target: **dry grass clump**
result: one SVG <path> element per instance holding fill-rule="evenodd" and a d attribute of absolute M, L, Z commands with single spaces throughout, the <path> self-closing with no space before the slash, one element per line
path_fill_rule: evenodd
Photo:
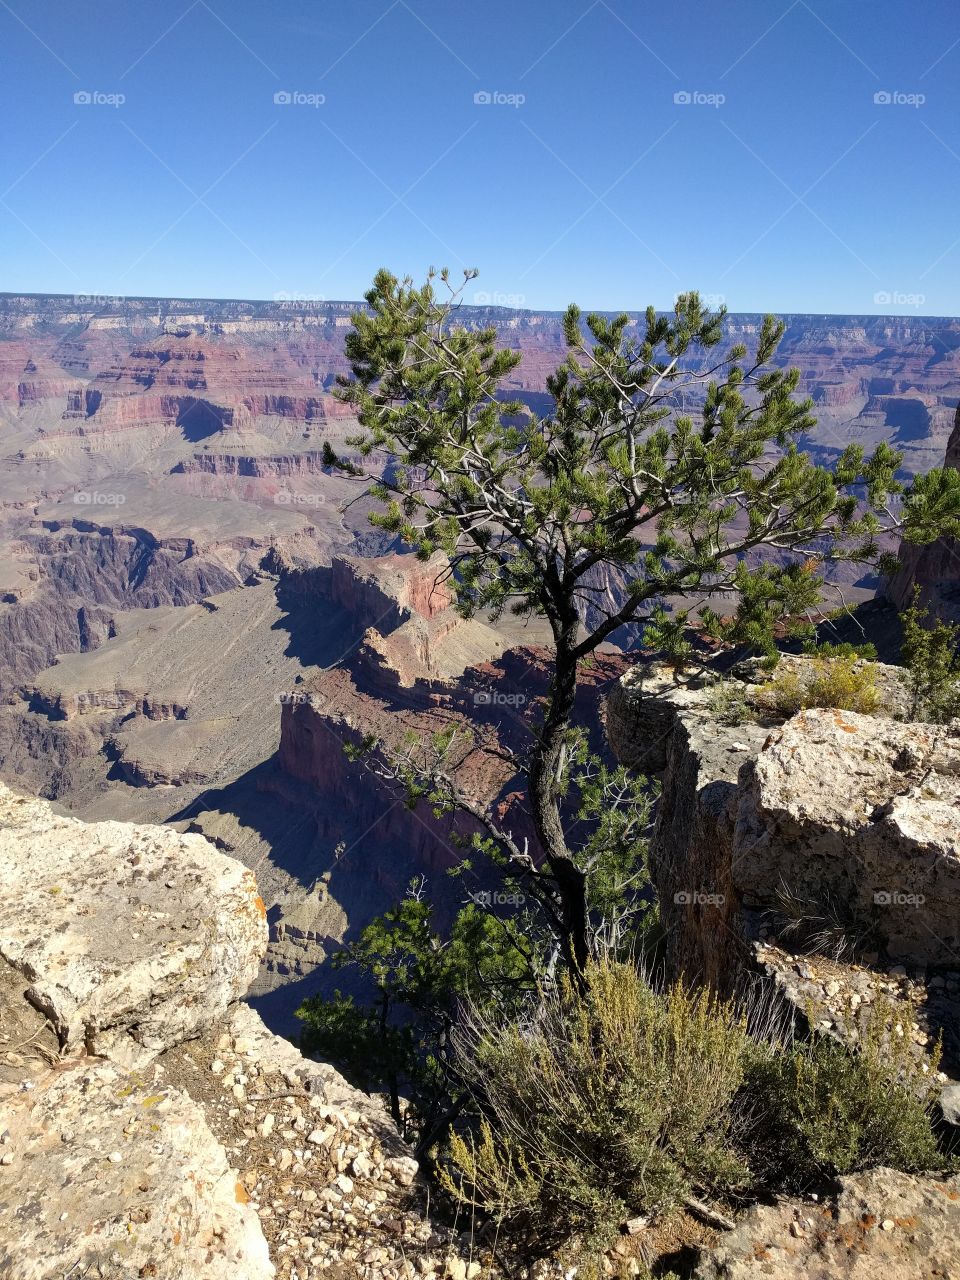
<path fill-rule="evenodd" d="M 852 711 L 867 715 L 875 713 L 881 704 L 881 692 L 877 684 L 877 665 L 855 656 L 813 657 L 803 671 L 792 665 L 779 670 L 761 687 L 756 696 L 758 705 L 762 710 L 781 718 L 787 718 L 802 710 L 821 707 Z"/>

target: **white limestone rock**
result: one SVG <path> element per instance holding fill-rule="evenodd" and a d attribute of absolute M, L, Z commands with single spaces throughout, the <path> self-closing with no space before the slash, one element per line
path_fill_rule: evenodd
<path fill-rule="evenodd" d="M 255 976 L 267 942 L 266 916 L 253 873 L 214 848 L 203 836 L 180 834 L 171 828 L 115 822 L 86 823 L 56 814 L 47 802 L 23 797 L 0 785 L 0 953 L 29 983 L 27 998 L 50 1017 L 67 1051 L 86 1045 L 87 1051 L 123 1059 L 133 1052 L 154 1054 L 197 1032 L 244 994 Z"/>
<path fill-rule="evenodd" d="M 220 1143 L 213 1137 L 200 1107 L 178 1090 L 150 1084 L 110 1063 L 78 1060 L 67 1069 L 52 1070 L 32 1089 L 0 1107 L 0 1130 L 9 1133 L 3 1149 L 13 1154 L 13 1163 L 0 1169 L 0 1272 L 6 1280 L 62 1280 L 64 1276 L 154 1277 L 158 1280 L 267 1280 L 275 1274 L 258 1218 Z"/>

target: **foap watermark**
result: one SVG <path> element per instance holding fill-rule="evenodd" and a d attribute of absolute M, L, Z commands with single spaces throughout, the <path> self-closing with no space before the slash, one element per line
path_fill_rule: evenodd
<path fill-rule="evenodd" d="M 917 109 L 925 104 L 927 100 L 926 95 L 922 93 L 909 93 L 898 90 L 886 91 L 876 91 L 873 96 L 874 105 L 885 106 L 907 106 Z"/>
<path fill-rule="evenodd" d="M 525 894 L 519 892 L 502 890 L 480 890 L 469 894 L 471 901 L 484 907 L 503 906 L 521 906 L 526 900 Z"/>
<path fill-rule="evenodd" d="M 526 103 L 526 96 L 522 93 L 509 93 L 498 90 L 488 91 L 476 91 L 473 95 L 473 101 L 475 105 L 484 106 L 492 105 L 497 106 L 507 106 L 518 108 Z"/>
<path fill-rule="evenodd" d="M 912 292 L 880 290 L 875 293 L 873 300 L 876 306 L 910 306 L 918 308 L 924 305 L 926 301 L 926 294 Z"/>
<path fill-rule="evenodd" d="M 524 706 L 528 700 L 525 695 L 517 693 L 504 693 L 497 691 L 477 691 L 473 697 L 474 706 Z"/>
<path fill-rule="evenodd" d="M 526 295 L 519 293 L 509 293 L 498 291 L 478 291 L 473 296 L 473 304 L 479 306 L 496 306 L 514 308 L 524 307 L 526 300 Z"/>
<path fill-rule="evenodd" d="M 325 304 L 327 300 L 324 296 L 317 294 L 286 291 L 278 291 L 273 296 L 273 302 L 278 303 L 294 303 L 300 306 L 320 305 Z"/>
<path fill-rule="evenodd" d="M 284 90 L 273 93 L 273 101 L 275 105 L 305 106 L 318 108 L 326 103 L 326 95 L 322 93 L 308 92 L 297 90 Z"/>
<path fill-rule="evenodd" d="M 79 491 L 73 495 L 73 502 L 77 505 L 100 506 L 119 506 L 125 504 L 127 499 L 125 494 L 115 492 Z"/>
<path fill-rule="evenodd" d="M 104 295 L 87 293 L 73 295 L 73 302 L 75 306 L 87 307 L 118 306 L 122 300 L 121 295 Z"/>
<path fill-rule="evenodd" d="M 724 105 L 727 99 L 725 94 L 716 92 L 707 92 L 696 90 L 676 91 L 673 95 L 673 101 L 675 105 L 709 106 L 716 109 Z"/>
<path fill-rule="evenodd" d="M 274 495 L 274 504 L 280 506 L 289 506 L 318 507 L 325 504 L 325 495 L 313 493 L 296 493 L 288 491 L 281 491 Z"/>
<path fill-rule="evenodd" d="M 906 893 L 896 890 L 876 891 L 873 895 L 874 905 L 888 907 L 911 907 L 916 908 L 922 906 L 926 902 L 925 895 Z"/>
<path fill-rule="evenodd" d="M 275 695 L 275 701 L 280 705 L 290 705 L 297 706 L 309 704 L 311 695 L 306 692 L 280 692 Z"/>
<path fill-rule="evenodd" d="M 73 101 L 75 105 L 109 106 L 117 109 L 126 102 L 126 95 L 118 92 L 110 93 L 98 90 L 83 90 L 73 93 Z"/>
<path fill-rule="evenodd" d="M 684 906 L 721 906 L 725 901 L 725 894 L 709 893 L 697 890 L 689 891 L 680 891 L 674 894 L 674 904 Z"/>

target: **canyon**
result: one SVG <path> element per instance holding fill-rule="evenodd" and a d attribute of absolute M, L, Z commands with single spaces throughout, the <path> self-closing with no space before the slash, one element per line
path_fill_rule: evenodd
<path fill-rule="evenodd" d="M 407 803 L 376 752 L 364 763 L 344 750 L 375 738 L 385 751 L 427 747 L 436 734 L 454 733 L 450 767 L 467 795 L 493 810 L 519 842 L 534 839 L 520 783 L 504 756 L 526 745 L 547 693 L 550 633 L 542 622 L 459 614 L 442 554 L 421 562 L 371 526 L 358 482 L 329 469 L 324 443 L 353 458 L 355 422 L 333 393 L 355 304 L 0 295 L 0 861 L 10 886 L 0 923 L 0 1263 L 23 1280 L 75 1269 L 80 1235 L 93 1266 L 155 1276 L 171 1249 L 182 1249 L 181 1275 L 291 1276 L 328 1265 L 336 1276 L 427 1275 L 473 1277 L 473 1245 L 433 1221 L 426 1186 L 381 1103 L 293 1049 L 300 1001 L 333 985 L 328 957 L 416 883 L 426 885 L 442 919 L 498 886 L 478 867 L 451 878 L 472 822 Z M 670 968 L 732 992 L 763 987 L 792 1018 L 844 1039 L 851 1010 L 890 1000 L 920 1054 L 943 1039 L 945 1084 L 960 1077 L 956 808 L 960 750 L 955 730 L 814 710 L 780 723 L 717 724 L 704 687 L 678 688 L 672 673 L 650 666 L 630 632 L 614 635 L 580 674 L 575 715 L 594 750 L 660 779 L 651 869 L 666 926 L 664 949 Z M 960 462 L 960 320 L 945 318 L 790 316 L 779 362 L 798 366 L 820 421 L 803 446 L 824 460 L 851 443 L 902 449 L 904 477 Z M 876 1171 L 843 1180 L 829 1204 L 786 1202 L 750 1209 L 718 1250 L 704 1250 L 697 1276 L 737 1275 L 766 1250 L 792 1275 L 811 1258 L 832 1267 L 857 1223 L 896 1204 L 896 1230 L 864 1242 L 865 1267 L 956 1267 L 956 1182 Z M 522 355 L 507 392 L 543 412 L 546 377 L 564 356 L 560 315 L 463 307 L 462 323 L 490 326 Z M 880 587 L 898 608 L 918 589 L 942 616 L 958 616 L 957 547 L 944 541 L 902 551 L 898 574 L 886 585 L 855 571 L 838 580 L 849 600 L 869 602 Z M 800 948 L 780 916 L 783 877 L 799 902 L 843 902 L 854 954 Z M 725 342 L 755 337 L 761 317 L 730 316 Z M 64 1195 L 68 1225 L 44 1208 L 23 1220 L 24 1186 L 35 1206 Z M 885 712 L 902 711 L 896 672 L 883 668 Z M 922 872 L 921 903 L 890 910 Z M 759 668 L 746 665 L 732 676 L 755 692 Z M 595 584 L 614 600 L 627 584 L 606 579 Z M 865 792 L 852 809 L 849 778 Z"/>
<path fill-rule="evenodd" d="M 275 1029 L 293 1032 L 292 1010 L 323 976 L 325 956 L 423 875 L 449 903 L 484 886 L 448 888 L 451 832 L 430 813 L 409 811 L 374 774 L 348 762 L 342 745 L 366 735 L 427 734 L 454 723 L 475 734 L 462 774 L 523 828 L 523 813 L 495 750 L 521 741 L 543 693 L 546 631 L 536 624 L 459 618 L 437 569 L 414 566 L 387 537 L 371 529 L 357 483 L 324 465 L 324 442 L 352 458 L 355 423 L 332 391 L 348 369 L 343 344 L 356 303 L 193 300 L 6 294 L 0 302 L 0 777 L 84 819 L 160 822 L 182 832 L 200 832 L 258 873 L 272 935 L 251 996 Z M 853 441 L 869 448 L 883 439 L 903 451 L 905 477 L 942 463 L 960 398 L 960 322 L 952 318 L 789 316 L 778 360 L 801 369 L 801 391 L 813 398 L 819 423 L 803 446 L 825 460 Z M 457 320 L 471 326 L 491 325 L 522 357 L 505 390 L 540 412 L 548 407 L 544 380 L 564 355 L 560 314 L 463 306 Z M 600 732 L 603 698 L 631 660 L 611 644 L 583 681 L 581 713 L 595 735 Z M 922 580 L 947 595 L 954 549 L 937 545 L 904 562 L 897 599 Z M 729 316 L 725 343 L 754 338 L 762 317 Z M 847 599 L 870 599 L 878 583 L 854 571 L 841 581 Z M 616 599 L 626 584 L 604 580 L 602 591 Z M 616 638 L 628 650 L 638 638 L 628 633 Z"/>

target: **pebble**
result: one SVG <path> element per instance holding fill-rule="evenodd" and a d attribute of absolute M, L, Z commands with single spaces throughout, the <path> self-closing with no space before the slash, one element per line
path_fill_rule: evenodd
<path fill-rule="evenodd" d="M 893 1230 L 895 1226 L 894 1220 L 890 1219 L 885 1219 L 881 1224 L 881 1229 L 888 1232 Z"/>
<path fill-rule="evenodd" d="M 336 1078 L 316 1077 L 312 1071 L 294 1072 L 264 1061 L 259 1039 L 224 1035 L 215 1043 L 219 1054 L 205 1065 L 223 1092 L 213 1106 L 219 1121 L 228 1125 L 230 1135 L 221 1137 L 239 1168 L 249 1166 L 240 1178 L 265 1229 L 279 1280 L 310 1280 L 349 1267 L 358 1280 L 481 1280 L 486 1273 L 479 1263 L 468 1261 L 473 1245 L 422 1222 L 415 1209 L 406 1221 L 399 1211 L 397 1188 L 414 1185 L 419 1164 L 408 1156 L 386 1156 L 380 1141 L 381 1117 L 358 1107 Z M 269 1095 L 284 1087 L 305 1089 L 309 1098 L 284 1100 L 268 1108 L 251 1104 L 250 1094 Z M 116 1163 L 123 1158 L 118 1152 L 106 1157 Z M 0 1144 L 0 1154 L 11 1150 Z"/>
<path fill-rule="evenodd" d="M 402 1156 L 387 1161 L 385 1169 L 402 1186 L 410 1186 L 413 1182 L 419 1167 L 417 1162 L 410 1157 Z"/>

